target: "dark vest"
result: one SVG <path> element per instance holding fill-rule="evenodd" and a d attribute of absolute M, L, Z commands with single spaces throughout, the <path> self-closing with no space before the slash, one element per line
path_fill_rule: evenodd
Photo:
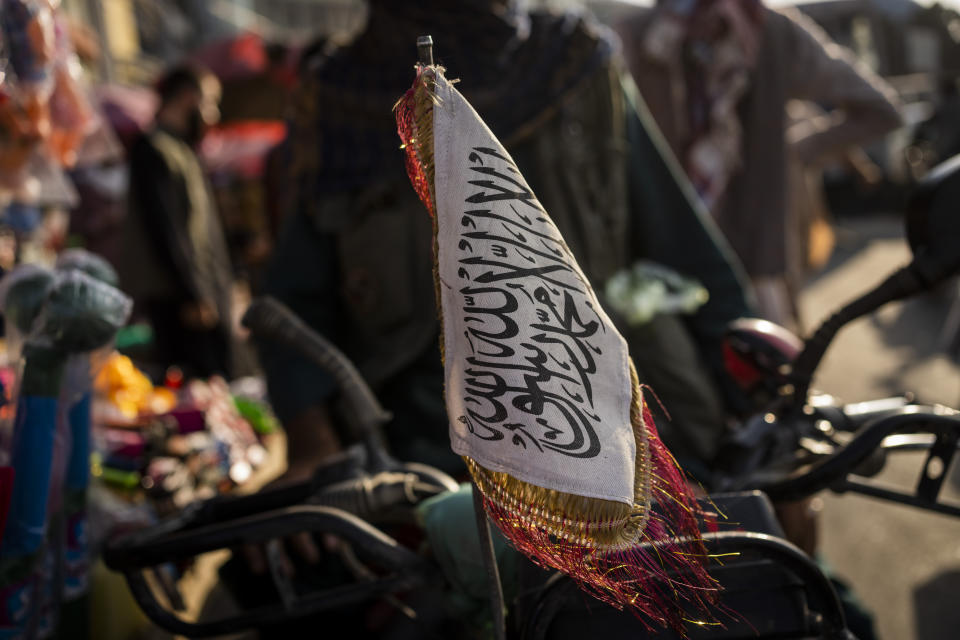
<path fill-rule="evenodd" d="M 327 197 L 311 216 L 320 232 L 336 234 L 341 287 L 340 293 L 349 329 L 349 341 L 340 345 L 374 386 L 402 371 L 436 341 L 439 330 L 432 272 L 432 228 L 428 214 L 407 181 L 387 180 L 355 193 Z M 598 289 L 617 270 L 627 265 L 628 210 L 626 180 L 625 102 L 617 71 L 608 66 L 580 83 L 539 118 L 504 142 L 534 192 L 557 225 L 586 274 Z"/>

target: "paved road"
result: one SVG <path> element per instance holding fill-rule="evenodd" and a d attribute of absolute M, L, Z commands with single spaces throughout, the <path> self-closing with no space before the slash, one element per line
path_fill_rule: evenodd
<path fill-rule="evenodd" d="M 960 638 L 960 520 L 861 497 L 826 495 L 821 540 L 822 550 L 839 575 L 849 580 L 875 615 L 882 640 L 955 640 Z M 826 356 L 816 387 L 850 401 L 864 400 L 911 390 L 921 399 L 957 407 L 960 402 L 960 367 L 944 354 L 940 337 L 950 298 L 944 293 L 892 305 L 846 328 Z M 890 271 L 910 258 L 895 219 L 872 219 L 845 223 L 841 228 L 839 248 L 830 269 L 805 289 L 800 307 L 808 324 L 821 319 L 837 306 L 881 280 Z M 912 454 L 889 465 L 881 479 L 909 487 L 915 484 L 923 457 Z M 955 468 L 951 476 L 960 481 L 960 468 Z"/>

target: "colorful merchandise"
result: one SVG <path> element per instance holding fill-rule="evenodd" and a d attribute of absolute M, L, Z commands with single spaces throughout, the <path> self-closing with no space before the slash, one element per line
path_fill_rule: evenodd
<path fill-rule="evenodd" d="M 0 0 L 0 37 L 5 45 L 7 58 L 6 73 L 2 80 L 3 96 L 0 105 L 0 185 L 20 197 L 28 195 L 34 186 L 29 184 L 28 165 L 33 159 L 40 143 L 49 137 L 51 129 L 49 100 L 53 87 L 53 66 L 55 51 L 55 33 L 53 15 L 48 4 L 38 0 Z"/>
<path fill-rule="evenodd" d="M 97 428 L 98 460 L 93 474 L 112 487 L 125 492 L 143 488 L 159 512 L 165 514 L 182 508 L 194 501 L 209 498 L 243 484 L 267 458 L 257 433 L 270 433 L 277 421 L 264 405 L 252 398 L 236 396 L 222 378 L 182 381 L 180 372 L 172 369 L 167 374 L 164 387 L 154 387 L 126 356 L 113 353 L 97 376 L 94 386 L 102 402 L 97 414 L 104 423 Z"/>
<path fill-rule="evenodd" d="M 118 420 L 133 421 L 142 413 L 163 414 L 172 411 L 177 404 L 176 396 L 170 389 L 163 387 L 155 387 L 147 376 L 137 369 L 130 358 L 119 353 L 115 352 L 109 356 L 95 378 L 94 388 L 108 399 L 112 410 L 116 412 Z"/>
<path fill-rule="evenodd" d="M 56 204 L 69 207 L 75 204 L 76 194 L 64 175 L 64 169 L 75 167 L 82 144 L 99 123 L 82 81 L 80 64 L 69 36 L 68 27 L 59 7 L 59 0 L 0 0 L 0 53 L 7 57 L 0 60 L 0 206 L 11 200 L 21 205 Z"/>
<path fill-rule="evenodd" d="M 40 621 L 39 610 L 43 580 L 44 546 L 47 534 L 47 499 L 50 489 L 60 385 L 67 355 L 52 346 L 39 346 L 28 343 L 24 350 L 24 365 L 17 407 L 11 460 L 15 475 L 7 526 L 0 550 L 0 638 L 31 638 L 37 635 Z"/>
<path fill-rule="evenodd" d="M 77 164 L 78 152 L 85 138 L 95 129 L 97 122 L 92 105 L 87 95 L 87 91 L 83 84 L 80 63 L 69 34 L 69 29 L 64 14 L 59 10 L 60 0 L 46 0 L 49 4 L 53 15 L 55 52 L 53 67 L 53 78 L 54 86 L 49 101 L 51 124 L 51 136 L 48 144 L 53 156 L 65 167 L 70 168 Z"/>
<path fill-rule="evenodd" d="M 115 289 L 76 270 L 54 275 L 52 282 L 36 273 L 32 280 L 21 276 L 5 290 L 4 307 L 27 334 L 23 354 L 24 361 L 11 450 L 11 464 L 15 474 L 8 527 L 0 549 L 0 588 L 3 592 L 0 611 L 0 637 L 47 637 L 56 628 L 59 611 L 65 539 L 63 501 L 68 488 L 76 489 L 81 473 L 71 455 L 67 434 L 73 435 L 70 427 L 89 429 L 88 418 L 75 414 L 73 425 L 61 410 L 64 374 L 72 355 L 93 351 L 108 342 L 128 317 L 132 301 Z M 81 412 L 84 406 L 82 385 L 73 380 L 68 387 L 67 402 L 74 391 L 79 391 Z M 73 440 L 82 455 L 89 439 L 79 432 Z M 89 355 L 84 372 L 82 361 L 75 379 L 89 379 Z M 34 304 L 42 292 L 46 293 L 40 305 Z"/>

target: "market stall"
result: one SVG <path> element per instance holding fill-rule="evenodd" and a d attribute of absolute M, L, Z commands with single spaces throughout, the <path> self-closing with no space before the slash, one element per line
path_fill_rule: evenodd
<path fill-rule="evenodd" d="M 111 638 L 112 618 L 91 617 L 90 610 L 105 587 L 97 580 L 111 580 L 103 571 L 91 570 L 104 543 L 118 533 L 152 525 L 198 501 L 228 492 L 256 490 L 281 471 L 283 442 L 274 419 L 264 401 L 264 385 L 259 379 L 185 379 L 176 367 L 168 369 L 161 380 L 150 380 L 130 359 L 115 349 L 116 337 L 128 319 L 131 300 L 115 287 L 116 275 L 106 262 L 84 251 L 63 252 L 54 270 L 27 264 L 16 269 L 0 284 L 0 304 L 6 320 L 6 337 L 0 369 L 5 401 L 0 411 L 0 602 L 0 630 L 25 638 L 55 637 L 59 630 L 71 629 L 71 637 Z M 170 566 L 163 575 L 169 593 L 180 593 L 171 587 L 192 569 Z"/>

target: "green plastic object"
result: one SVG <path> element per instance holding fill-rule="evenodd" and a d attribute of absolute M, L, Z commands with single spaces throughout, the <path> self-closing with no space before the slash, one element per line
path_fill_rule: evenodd
<path fill-rule="evenodd" d="M 141 483 L 141 473 L 134 471 L 129 471 L 117 469 L 110 467 L 104 466 L 99 470 L 101 471 L 100 478 L 104 483 L 117 488 L 133 491 L 139 487 Z"/>
<path fill-rule="evenodd" d="M 122 328 L 117 334 L 115 341 L 116 348 L 120 351 L 152 344 L 154 337 L 153 331 L 149 324 L 145 323 L 135 323 Z"/>
<path fill-rule="evenodd" d="M 651 321 L 657 314 L 694 313 L 709 300 L 708 291 L 696 280 L 688 278 L 665 266 L 647 261 L 639 261 L 629 268 L 623 269 L 614 274 L 605 284 L 605 295 L 610 306 L 627 320 L 631 326 L 643 325 Z"/>
<path fill-rule="evenodd" d="M 234 397 L 233 400 L 238 412 L 243 418 L 249 422 L 256 433 L 263 435 L 269 434 L 278 430 L 279 426 L 278 420 L 267 407 L 260 403 L 243 397 Z"/>
<path fill-rule="evenodd" d="M 420 503 L 417 508 L 417 517 L 426 533 L 431 553 L 440 566 L 446 580 L 453 588 L 445 594 L 443 605 L 449 613 L 468 620 L 481 627 L 490 625 L 490 606 L 486 568 L 484 564 L 475 517 L 471 485 L 463 483 L 458 491 L 444 493 Z M 495 527 L 491 527 L 494 551 L 503 585 L 505 602 L 511 602 L 516 596 L 516 589 L 519 554 Z"/>

